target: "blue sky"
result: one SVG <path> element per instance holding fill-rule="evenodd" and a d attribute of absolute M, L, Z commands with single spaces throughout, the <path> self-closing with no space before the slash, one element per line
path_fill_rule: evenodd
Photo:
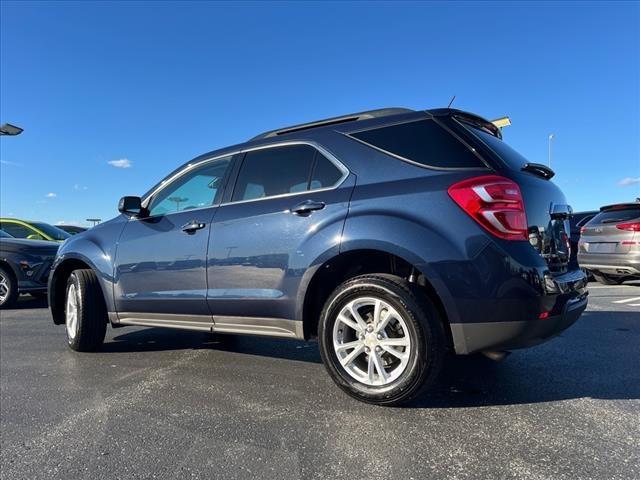
<path fill-rule="evenodd" d="M 176 3 L 2 2 L 0 10 L 0 119 L 26 128 L 20 137 L 2 137 L 0 144 L 0 214 L 52 222 L 82 222 L 89 217 L 112 218 L 120 195 L 142 193 L 172 169 L 200 153 L 243 141 L 261 131 L 350 112 L 389 106 L 404 106 L 417 109 L 445 106 L 456 95 L 454 106 L 491 118 L 509 114 L 514 124 L 505 131 L 505 139 L 532 161 L 547 163 L 547 135 L 554 132 L 553 165 L 558 183 L 577 210 L 640 197 L 640 3 L 504 3 L 364 3 Z"/>

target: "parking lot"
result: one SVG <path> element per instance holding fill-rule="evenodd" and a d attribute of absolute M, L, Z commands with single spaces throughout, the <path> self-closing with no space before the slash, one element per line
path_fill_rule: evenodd
<path fill-rule="evenodd" d="M 323 369 L 315 343 L 137 328 L 110 329 L 102 353 L 80 354 L 66 348 L 64 328 L 54 326 L 44 304 L 23 296 L 18 309 L 1 312 L 1 477 L 7 479 L 64 478 L 318 478 L 640 478 L 640 282 L 612 287 L 591 283 L 590 306 L 578 323 L 555 340 L 536 348 L 515 352 L 500 365 L 478 356 L 451 359 L 435 392 L 405 408 L 380 408 L 359 403 L 340 392 Z"/>

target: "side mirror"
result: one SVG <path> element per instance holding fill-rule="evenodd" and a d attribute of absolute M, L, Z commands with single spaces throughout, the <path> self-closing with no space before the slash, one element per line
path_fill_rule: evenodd
<path fill-rule="evenodd" d="M 125 196 L 120 199 L 118 207 L 119 212 L 129 216 L 138 216 L 142 214 L 144 210 L 141 203 L 141 198 L 136 196 Z"/>

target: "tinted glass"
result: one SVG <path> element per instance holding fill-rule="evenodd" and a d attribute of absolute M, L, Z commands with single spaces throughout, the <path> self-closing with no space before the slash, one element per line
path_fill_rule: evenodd
<path fill-rule="evenodd" d="M 588 222 L 589 226 L 597 225 L 612 224 L 629 221 L 637 219 L 640 219 L 640 208 L 633 208 L 629 209 L 607 210 L 596 215 L 593 219 Z"/>
<path fill-rule="evenodd" d="M 316 150 L 308 145 L 293 145 L 252 151 L 246 154 L 237 179 L 232 200 L 234 201 L 254 199 L 304 191 L 308 190 L 309 177 Z"/>
<path fill-rule="evenodd" d="M 341 170 L 327 158 L 319 152 L 316 154 L 316 161 L 311 179 L 310 189 L 314 190 L 315 189 L 325 188 L 334 186 L 342 176 L 343 174 Z"/>
<path fill-rule="evenodd" d="M 0 238 L 14 238 L 3 230 L 0 230 Z"/>
<path fill-rule="evenodd" d="M 484 167 L 483 163 L 462 143 L 447 131 L 431 120 L 422 120 L 413 122 L 384 127 L 351 134 L 355 138 L 385 151 L 427 166 L 445 168 L 457 168 Z"/>
<path fill-rule="evenodd" d="M 465 126 L 491 149 L 499 157 L 511 168 L 516 170 L 520 170 L 524 164 L 529 163 L 527 159 L 503 141 L 486 132 L 471 125 L 464 123 Z"/>
<path fill-rule="evenodd" d="M 13 223 L 5 222 L 0 223 L 0 228 L 5 231 L 12 236 L 16 238 L 21 238 L 25 239 L 33 235 L 37 235 L 37 232 L 22 225 Z"/>
<path fill-rule="evenodd" d="M 63 240 L 69 238 L 70 234 L 57 227 L 45 223 L 37 222 L 33 222 L 33 225 L 40 230 L 45 233 L 50 237 L 56 240 Z"/>
<path fill-rule="evenodd" d="M 231 161 L 231 157 L 224 157 L 197 168 L 190 172 L 183 175 L 156 194 L 150 204 L 150 215 L 154 216 L 210 206 L 218 202 L 220 197 L 223 179 Z"/>

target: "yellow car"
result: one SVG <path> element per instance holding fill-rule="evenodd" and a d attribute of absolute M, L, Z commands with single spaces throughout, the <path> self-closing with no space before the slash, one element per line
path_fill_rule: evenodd
<path fill-rule="evenodd" d="M 37 222 L 25 221 L 13 218 L 0 218 L 0 229 L 6 232 L 13 237 L 34 240 L 44 240 L 62 242 L 71 236 L 70 234 L 57 227 L 48 224 L 43 222 Z"/>

